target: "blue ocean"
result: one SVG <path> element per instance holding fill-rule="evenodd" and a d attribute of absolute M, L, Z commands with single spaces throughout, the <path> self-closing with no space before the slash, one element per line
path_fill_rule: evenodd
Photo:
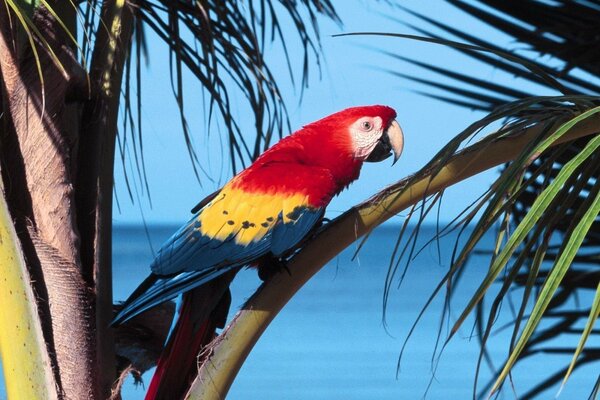
<path fill-rule="evenodd" d="M 352 245 L 322 269 L 288 304 L 267 330 L 248 358 L 230 391 L 228 399 L 350 400 L 355 399 L 472 399 L 476 367 L 479 354 L 479 340 L 473 328 L 473 319 L 469 319 L 440 353 L 440 349 L 451 325 L 443 320 L 440 344 L 434 354 L 444 299 L 439 295 L 419 323 L 407 344 L 398 370 L 399 355 L 408 333 L 433 290 L 448 269 L 456 234 L 446 236 L 424 247 L 410 265 L 402 282 L 396 276 L 383 323 L 383 292 L 392 252 L 401 226 L 385 225 L 375 231 L 354 258 L 359 243 Z M 150 226 L 147 235 L 141 226 L 116 226 L 114 237 L 114 299 L 124 299 L 146 276 L 149 263 L 153 257 L 150 242 L 155 250 L 178 227 L 174 226 Z M 513 372 L 512 388 L 507 384 L 501 398 L 523 398 L 538 382 L 568 366 L 572 353 L 561 354 L 542 353 L 518 365 Z M 451 319 L 457 318 L 489 267 L 489 255 L 482 254 L 471 257 L 464 276 L 458 284 L 450 306 Z M 506 358 L 512 330 L 505 326 L 513 321 L 511 305 L 503 306 L 490 342 L 489 353 L 497 369 Z M 562 391 L 561 399 L 587 399 L 600 371 L 600 361 L 577 370 Z M 255 270 L 243 270 L 236 278 L 232 287 L 233 302 L 231 316 L 260 284 Z M 564 348 L 575 348 L 579 339 L 577 334 L 566 334 L 554 340 L 554 346 Z M 144 389 L 129 383 L 123 394 L 124 400 L 143 399 Z M 435 226 L 424 226 L 419 236 L 418 250 L 436 234 Z M 483 363 L 479 379 L 479 392 L 492 377 L 491 369 Z M 560 388 L 556 386 L 529 398 L 553 399 Z M 490 235 L 483 240 L 479 250 L 491 250 L 494 238 Z M 594 298 L 592 294 L 578 298 L 582 308 Z M 519 304 L 521 292 L 517 290 L 512 297 Z M 598 348 L 597 334 L 588 344 Z M 150 377 L 148 372 L 144 378 L 148 382 Z"/>
<path fill-rule="evenodd" d="M 390 260 L 400 227 L 386 224 L 375 231 L 356 255 L 358 244 L 352 245 L 326 266 L 295 296 L 270 326 L 248 358 L 230 391 L 228 399 L 344 400 L 363 399 L 472 399 L 476 367 L 479 354 L 479 341 L 472 319 L 467 320 L 451 341 L 443 348 L 444 342 L 453 321 L 474 292 L 489 266 L 489 255 L 481 254 L 472 257 L 450 303 L 450 321 L 440 319 L 444 298 L 438 295 L 421 319 L 407 343 L 399 365 L 399 354 L 410 330 L 434 288 L 447 271 L 457 235 L 448 235 L 424 247 L 411 263 L 402 282 L 396 277 L 390 294 L 384 324 L 383 313 L 383 291 Z M 114 230 L 114 300 L 123 300 L 146 276 L 153 253 L 177 226 L 116 226 Z M 573 350 L 565 352 L 541 352 L 516 366 L 510 384 L 506 384 L 500 399 L 552 399 L 560 389 L 557 385 L 538 393 L 531 392 L 537 383 L 567 367 Z M 499 368 L 506 357 L 511 336 L 514 304 L 504 304 L 501 309 L 488 349 L 494 367 Z M 577 369 L 561 393 L 560 399 L 587 399 L 598 377 L 600 362 L 596 361 Z M 260 284 L 255 270 L 242 270 L 232 285 L 233 302 L 231 316 Z M 553 347 L 572 350 L 577 344 L 579 336 L 575 332 L 552 340 Z M 134 385 L 130 378 L 123 391 L 123 400 L 144 399 L 144 387 Z M 493 375 L 489 366 L 483 362 L 479 378 L 478 392 L 485 393 L 485 385 Z M 424 226 L 420 232 L 418 250 L 435 234 L 434 226 Z M 484 238 L 479 250 L 492 249 L 493 236 Z M 582 308 L 590 304 L 593 293 L 578 297 Z M 596 333 L 587 343 L 597 349 L 600 344 Z M 511 295 L 518 308 L 521 291 Z M 143 379 L 149 383 L 150 372 Z M 405 266 L 400 265 L 399 276 Z"/>

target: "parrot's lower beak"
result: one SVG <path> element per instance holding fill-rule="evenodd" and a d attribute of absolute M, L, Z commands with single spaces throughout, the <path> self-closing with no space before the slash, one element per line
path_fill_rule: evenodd
<path fill-rule="evenodd" d="M 388 158 L 393 154 L 394 158 L 392 165 L 396 163 L 402 153 L 404 141 L 403 133 L 401 128 L 397 121 L 393 120 L 389 127 L 384 131 L 376 146 L 366 159 L 367 162 L 378 162 Z"/>

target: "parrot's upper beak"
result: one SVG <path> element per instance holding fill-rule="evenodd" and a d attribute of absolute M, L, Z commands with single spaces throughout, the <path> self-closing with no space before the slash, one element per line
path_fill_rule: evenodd
<path fill-rule="evenodd" d="M 393 120 L 390 125 L 383 133 L 377 144 L 365 161 L 370 162 L 378 162 L 388 158 L 393 152 L 394 158 L 392 165 L 396 163 L 402 153 L 404 142 L 404 138 L 402 130 L 400 126 L 396 120 Z"/>

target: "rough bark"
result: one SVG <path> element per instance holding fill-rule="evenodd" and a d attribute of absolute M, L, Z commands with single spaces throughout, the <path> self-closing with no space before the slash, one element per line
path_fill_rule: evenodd
<path fill-rule="evenodd" d="M 77 203 L 79 227 L 82 239 L 81 256 L 84 275 L 93 281 L 96 295 L 96 335 L 98 358 L 100 373 L 99 378 L 104 398 L 108 397 L 116 375 L 115 362 L 114 337 L 110 324 L 113 317 L 112 306 L 112 207 L 113 171 L 118 111 L 124 65 L 129 53 L 133 28 L 133 13 L 130 5 L 124 0 L 104 1 L 101 16 L 102 22 L 97 31 L 90 71 L 90 80 L 95 85 L 92 97 L 86 104 L 83 110 L 78 164 L 77 185 Z"/>
<path fill-rule="evenodd" d="M 66 398 L 83 399 L 97 398 L 95 338 L 88 333 L 94 329 L 93 298 L 89 283 L 82 276 L 80 267 L 79 238 L 75 223 L 73 153 L 78 133 L 77 123 L 78 105 L 66 103 L 67 96 L 82 74 L 67 36 L 60 24 L 42 7 L 37 8 L 32 20 L 56 55 L 57 61 L 39 40 L 34 39 L 40 65 L 38 69 L 34 52 L 27 42 L 17 42 L 18 25 L 15 15 L 10 15 L 7 7 L 0 7 L 0 69 L 4 80 L 3 96 L 10 123 L 5 125 L 5 134 L 2 140 L 2 156 L 5 168 L 3 172 L 10 208 L 22 241 L 43 316 L 45 338 L 52 354 L 56 378 L 62 395 Z M 74 13 L 64 12 L 62 16 L 68 25 L 74 26 Z"/>

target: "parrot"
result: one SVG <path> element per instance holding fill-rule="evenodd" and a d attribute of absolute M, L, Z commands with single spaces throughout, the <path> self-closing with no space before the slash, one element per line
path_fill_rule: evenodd
<path fill-rule="evenodd" d="M 358 178 L 363 162 L 379 162 L 393 155 L 395 164 L 403 151 L 404 137 L 393 108 L 381 105 L 348 108 L 309 124 L 270 147 L 249 166 L 236 175 L 218 191 L 209 196 L 196 207 L 194 216 L 168 239 L 158 252 L 150 267 L 151 273 L 123 304 L 112 324 L 120 324 L 157 305 L 181 295 L 177 315 L 147 392 L 146 400 L 183 398 L 197 371 L 198 357 L 215 337 L 217 328 L 224 327 L 231 300 L 229 286 L 238 270 L 246 266 L 256 266 L 262 280 L 286 268 L 286 262 L 322 224 L 326 207 L 333 198 Z"/>

